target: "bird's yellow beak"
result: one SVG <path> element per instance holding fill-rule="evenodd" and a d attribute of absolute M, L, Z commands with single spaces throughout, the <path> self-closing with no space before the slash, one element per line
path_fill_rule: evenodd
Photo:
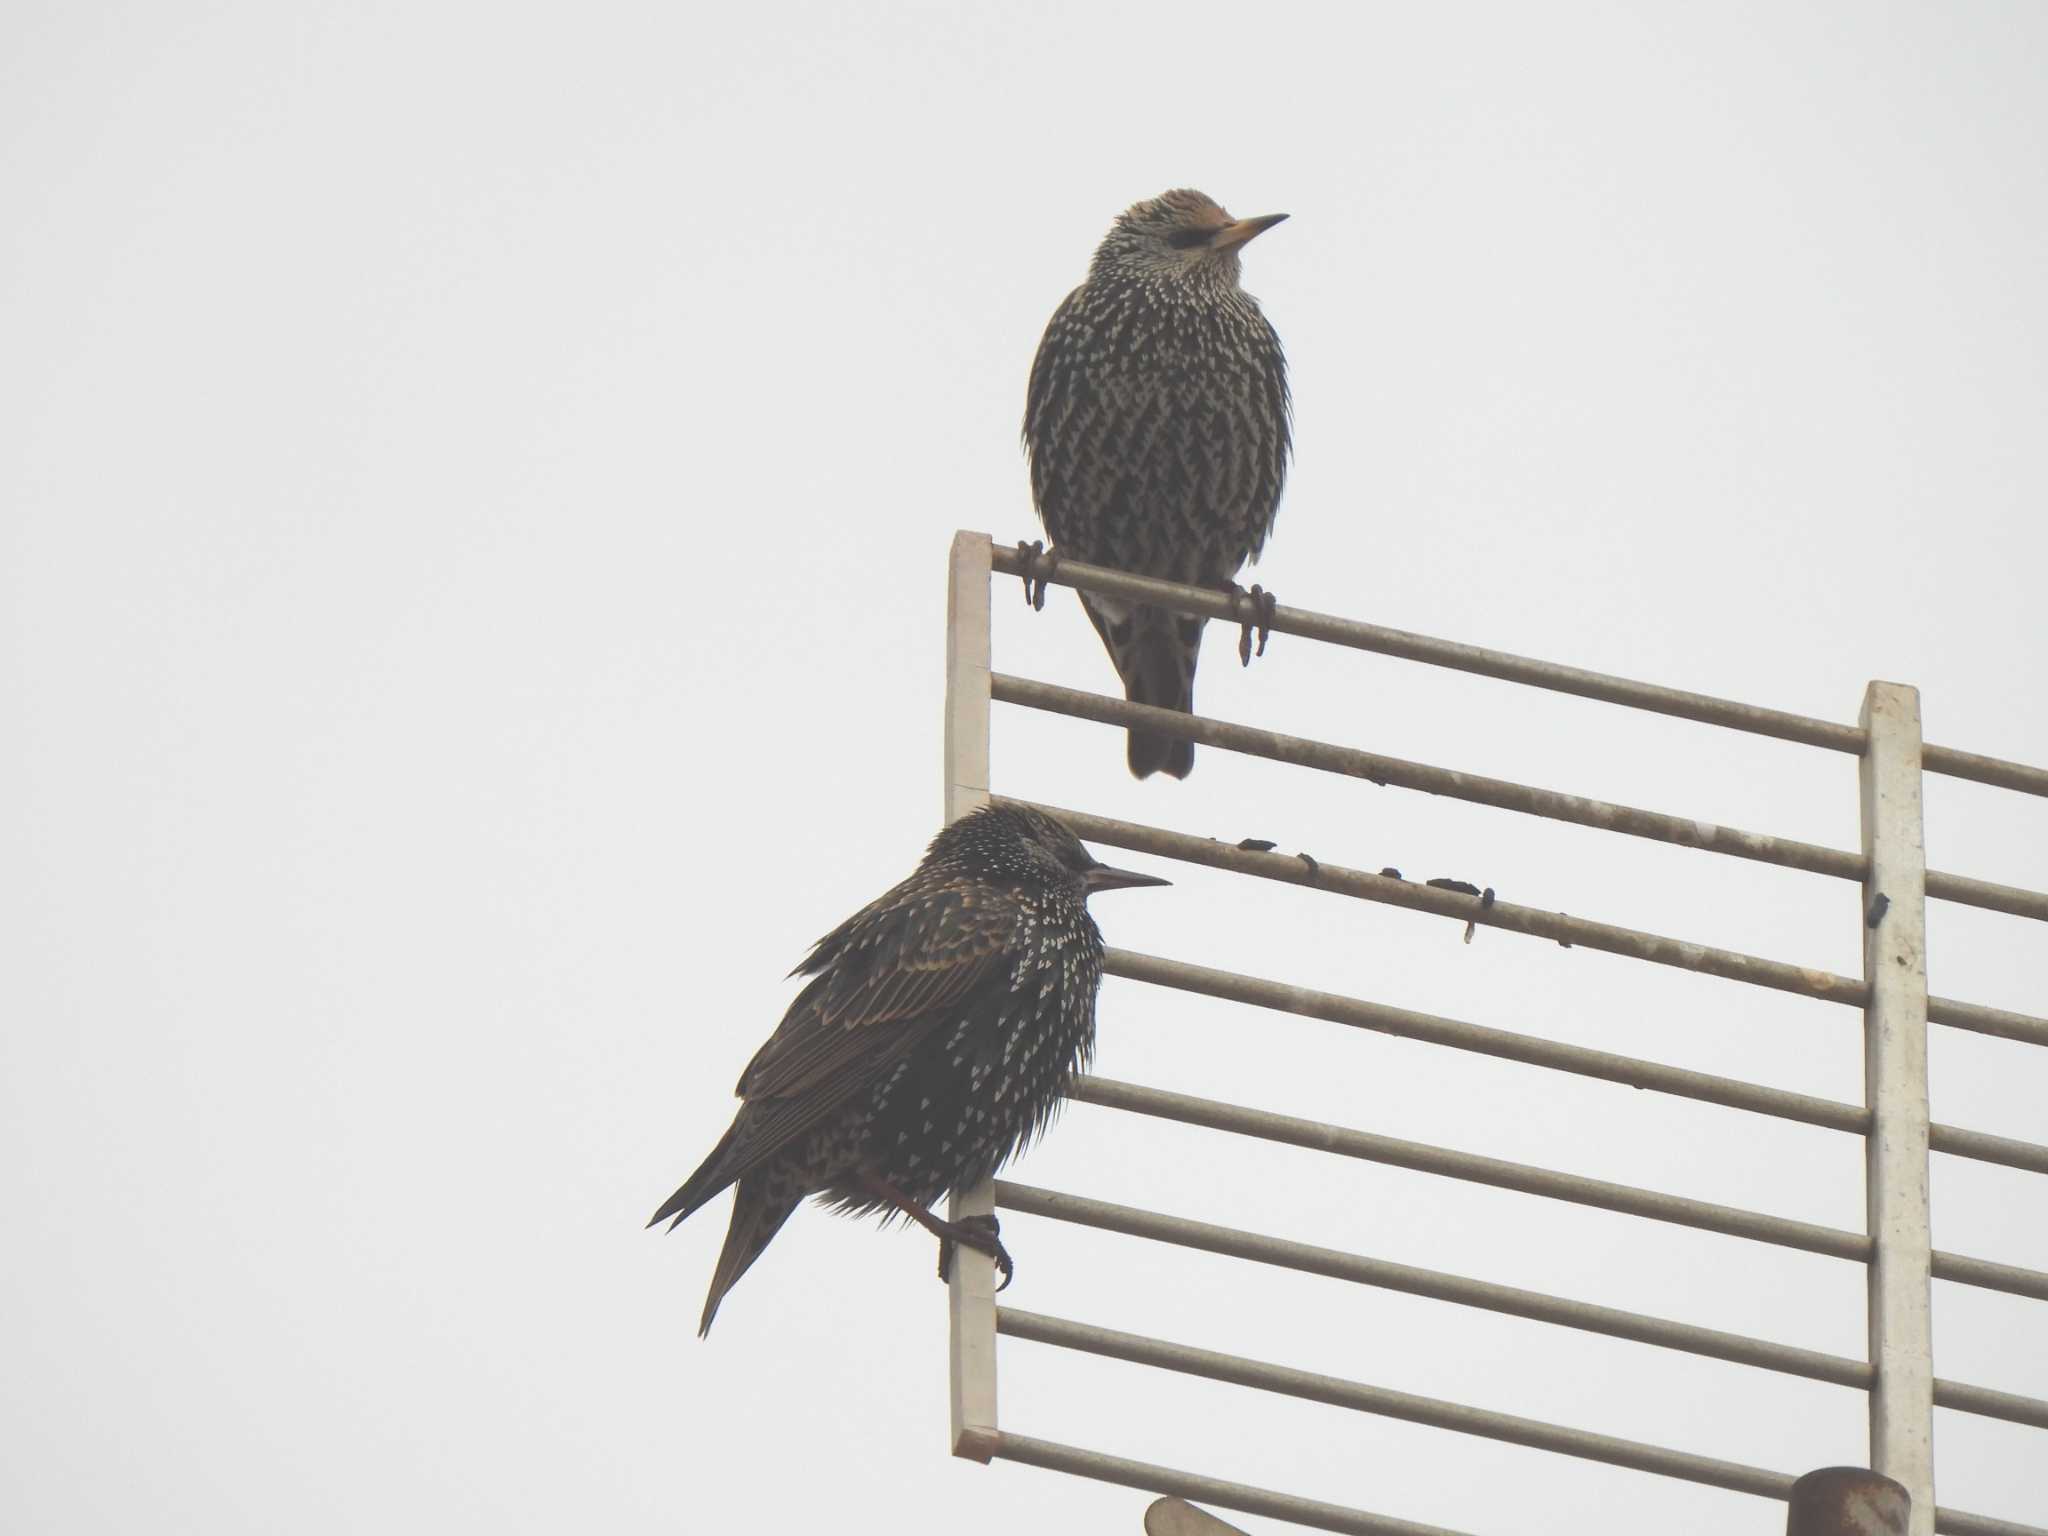
<path fill-rule="evenodd" d="M 1213 248 L 1221 250 L 1240 246 L 1286 219 L 1289 215 L 1282 213 L 1235 221 L 1219 231 L 1213 242 Z"/>

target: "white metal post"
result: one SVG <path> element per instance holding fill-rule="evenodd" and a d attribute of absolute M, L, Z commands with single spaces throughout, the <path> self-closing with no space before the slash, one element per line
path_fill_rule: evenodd
<path fill-rule="evenodd" d="M 987 534 L 958 531 L 951 548 L 948 600 L 945 738 L 945 820 L 950 823 L 986 804 L 989 798 L 990 630 L 991 540 Z M 992 1259 L 963 1245 L 955 1245 L 949 1290 L 950 1428 L 952 1453 L 987 1463 L 997 1441 L 995 1271 Z M 988 1180 L 951 1199 L 949 1217 L 993 1214 L 993 1182 Z"/>
<path fill-rule="evenodd" d="M 1874 681 L 1867 688 L 1860 719 L 1868 740 L 1861 762 L 1862 844 L 1869 865 L 1864 888 L 1864 974 L 1870 991 L 1865 1014 L 1866 1102 L 1872 1117 L 1866 1144 L 1866 1218 L 1872 1242 L 1867 1301 L 1869 1356 L 1875 1375 L 1870 1397 L 1871 1468 L 1903 1485 L 1911 1497 L 1910 1536 L 1933 1536 L 1935 1511 L 1932 1448 L 1932 1385 L 1926 952 L 1921 719 L 1916 688 Z"/>

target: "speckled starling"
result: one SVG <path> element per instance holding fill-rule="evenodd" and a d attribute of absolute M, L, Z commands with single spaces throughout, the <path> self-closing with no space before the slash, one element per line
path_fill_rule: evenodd
<path fill-rule="evenodd" d="M 721 1301 L 805 1197 L 815 1194 L 839 1212 L 905 1214 L 942 1238 L 992 1254 L 1007 1279 L 1011 1268 L 992 1217 L 975 1224 L 940 1219 L 929 1207 L 991 1173 L 1044 1129 L 1061 1094 L 1092 1051 L 1104 946 L 1085 903 L 1092 892 L 1168 882 L 1101 865 L 1068 829 L 1036 810 L 984 807 L 939 832 L 915 873 L 820 940 L 796 972 L 811 978 L 743 1074 L 736 1090 L 744 1102 L 721 1142 L 648 1223 L 679 1222 L 736 1181 L 736 1200 L 700 1323 L 707 1334 Z"/>
<path fill-rule="evenodd" d="M 1056 554 L 1186 584 L 1230 589 L 1247 559 L 1256 560 L 1272 528 L 1290 454 L 1290 405 L 1283 353 L 1273 328 L 1240 284 L 1240 248 L 1286 215 L 1236 220 L 1199 191 L 1175 190 L 1133 206 L 1118 218 L 1094 255 L 1088 278 L 1058 308 L 1044 334 L 1031 371 L 1024 428 L 1034 499 Z M 1193 680 L 1204 620 L 1086 592 L 1081 603 L 1101 636 L 1132 701 L 1191 712 Z M 1182 778 L 1192 769 L 1193 744 L 1133 729 L 1128 742 L 1128 766 L 1140 779 L 1160 769 Z"/>

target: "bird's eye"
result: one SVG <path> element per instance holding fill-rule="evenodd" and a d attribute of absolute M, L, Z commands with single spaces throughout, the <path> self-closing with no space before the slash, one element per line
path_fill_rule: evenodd
<path fill-rule="evenodd" d="M 1208 244 L 1212 239 L 1215 231 L 1206 229 L 1191 228 L 1175 231 L 1168 239 L 1168 244 L 1177 249 L 1186 249 Z"/>

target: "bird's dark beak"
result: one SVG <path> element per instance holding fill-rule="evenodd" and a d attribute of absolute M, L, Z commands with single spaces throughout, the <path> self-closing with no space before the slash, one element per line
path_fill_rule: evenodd
<path fill-rule="evenodd" d="M 1086 871 L 1083 876 L 1084 890 L 1090 894 L 1107 890 L 1152 886 L 1168 886 L 1171 882 L 1162 878 L 1097 864 Z"/>
<path fill-rule="evenodd" d="M 1221 229 L 1214 238 L 1213 247 L 1220 250 L 1240 246 L 1286 219 L 1288 214 L 1275 214 L 1235 221 Z"/>

